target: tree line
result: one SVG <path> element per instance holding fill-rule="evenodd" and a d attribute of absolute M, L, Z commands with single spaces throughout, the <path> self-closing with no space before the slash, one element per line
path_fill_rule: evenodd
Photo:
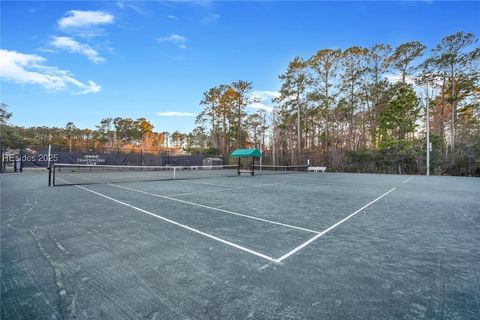
<path fill-rule="evenodd" d="M 264 163 L 283 165 L 312 163 L 327 166 L 332 170 L 364 172 L 407 173 L 424 173 L 426 152 L 426 119 L 428 114 L 430 131 L 432 172 L 436 174 L 469 175 L 480 166 L 480 102 L 479 70 L 480 50 L 474 33 L 458 32 L 442 39 L 437 45 L 430 49 L 418 41 L 405 42 L 395 47 L 382 43 L 368 47 L 354 46 L 344 49 L 321 49 L 309 57 L 294 57 L 279 77 L 280 85 L 278 95 L 266 104 L 253 94 L 253 82 L 240 80 L 216 86 L 205 91 L 200 102 L 202 109 L 195 121 L 196 126 L 190 133 L 172 132 L 153 132 L 154 127 L 148 119 L 112 118 L 102 119 L 95 129 L 78 129 L 72 121 L 63 128 L 36 127 L 25 128 L 6 124 L 10 116 L 4 103 L 0 110 L 3 146 L 14 148 L 24 148 L 34 145 L 58 144 L 69 148 L 118 148 L 156 152 L 173 148 L 192 154 L 205 154 L 225 157 L 237 147 L 258 147 L 264 152 Z"/>
<path fill-rule="evenodd" d="M 24 127 L 7 124 L 12 115 L 7 109 L 7 105 L 3 103 L 0 106 L 0 122 L 1 129 L 0 136 L 2 143 L 4 149 L 9 149 L 20 150 L 30 148 L 44 148 L 50 145 L 55 146 L 59 152 L 61 150 L 67 151 L 78 150 L 107 150 L 144 151 L 153 153 L 173 147 L 179 147 L 179 142 L 183 137 L 181 133 L 177 131 L 171 134 L 167 132 L 155 132 L 152 123 L 145 118 L 134 119 L 117 117 L 118 118 L 106 118 L 102 119 L 95 129 L 83 128 L 78 128 L 73 122 L 69 122 L 63 127 L 49 127 L 45 126 L 31 127 Z"/>
<path fill-rule="evenodd" d="M 467 174 L 480 165 L 479 50 L 476 37 L 473 33 L 459 32 L 443 38 L 438 45 L 429 50 L 419 41 L 406 42 L 394 48 L 388 44 L 376 44 L 369 48 L 356 46 L 345 49 L 321 49 L 309 58 L 295 57 L 279 77 L 281 84 L 278 97 L 273 100 L 274 112 L 267 117 L 265 111 L 245 114 L 245 107 L 252 102 L 247 93 L 253 88 L 250 82 L 241 81 L 217 86 L 206 91 L 201 102 L 204 108 L 197 118 L 198 130 L 209 133 L 209 144 L 223 154 L 227 154 L 234 148 L 248 144 L 262 147 L 269 162 L 279 164 L 304 164 L 308 161 L 344 171 L 399 173 L 423 173 L 425 169 L 426 143 L 425 117 L 428 111 L 432 149 L 432 168 L 436 174 Z"/>

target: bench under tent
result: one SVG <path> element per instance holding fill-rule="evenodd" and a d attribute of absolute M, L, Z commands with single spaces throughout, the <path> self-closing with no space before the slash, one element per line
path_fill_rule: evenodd
<path fill-rule="evenodd" d="M 242 173 L 248 173 L 252 175 L 253 177 L 255 167 L 254 162 L 255 164 L 255 158 L 261 158 L 262 154 L 258 149 L 254 148 L 252 149 L 238 149 L 231 153 L 229 157 L 238 158 L 238 176 Z M 241 169 L 241 158 L 248 158 L 251 157 L 252 159 L 251 165 L 251 169 Z"/>

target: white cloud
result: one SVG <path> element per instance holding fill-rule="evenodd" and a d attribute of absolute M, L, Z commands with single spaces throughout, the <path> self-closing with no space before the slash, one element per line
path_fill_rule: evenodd
<path fill-rule="evenodd" d="M 173 20 L 177 20 L 179 18 L 177 16 L 173 15 L 169 15 L 168 18 Z"/>
<path fill-rule="evenodd" d="M 186 38 L 183 36 L 176 34 L 172 34 L 172 35 L 165 37 L 161 37 L 157 38 L 157 41 L 162 42 L 171 42 L 177 44 L 186 42 Z"/>
<path fill-rule="evenodd" d="M 122 1 L 118 1 L 115 3 L 117 7 L 123 10 L 124 9 L 131 9 L 137 13 L 141 15 L 146 16 L 149 14 L 138 6 L 133 4 L 134 1 L 130 0 L 120 0 Z"/>
<path fill-rule="evenodd" d="M 280 95 L 279 92 L 275 91 L 270 91 L 266 90 L 264 91 L 254 91 L 250 94 L 250 98 L 255 100 L 253 101 L 256 101 L 248 105 L 249 108 L 257 110 L 264 110 L 270 113 L 273 111 L 273 107 L 270 104 L 272 99 L 277 97 Z"/>
<path fill-rule="evenodd" d="M 175 3 L 182 4 L 188 4 L 194 6 L 206 7 L 210 7 L 212 4 L 213 0 L 167 0 L 165 1 L 157 1 L 161 4 L 166 5 L 170 7 L 173 4 L 177 4 Z"/>
<path fill-rule="evenodd" d="M 269 113 L 272 113 L 273 109 L 273 107 L 261 102 L 255 102 L 250 104 L 246 107 L 248 107 L 255 110 L 264 110 Z"/>
<path fill-rule="evenodd" d="M 386 78 L 390 83 L 394 83 L 401 82 L 402 79 L 401 74 L 388 74 L 387 73 Z M 407 84 L 415 84 L 415 80 L 410 76 L 406 76 L 405 80 Z"/>
<path fill-rule="evenodd" d="M 58 24 L 59 28 L 63 30 L 68 29 L 75 29 L 115 23 L 115 17 L 109 13 L 101 11 L 88 11 L 72 10 L 67 12 L 66 12 L 65 16 L 58 20 Z"/>
<path fill-rule="evenodd" d="M 423 96 L 424 98 L 425 94 L 431 95 L 435 93 L 442 85 L 442 79 L 435 79 L 427 85 L 428 84 L 418 84 L 412 76 L 406 76 L 405 80 L 407 84 L 412 85 L 414 90 L 419 98 Z M 386 74 L 386 79 L 392 84 L 399 83 L 402 79 L 401 74 Z"/>
<path fill-rule="evenodd" d="M 160 112 L 156 113 L 160 116 L 165 117 L 188 117 L 197 115 L 195 113 L 187 112 L 180 112 L 172 111 L 169 111 L 165 112 Z"/>
<path fill-rule="evenodd" d="M 88 84 L 82 92 L 79 92 L 79 94 L 96 93 L 100 92 L 101 90 L 101 85 L 98 84 L 90 80 L 88 80 Z"/>
<path fill-rule="evenodd" d="M 280 96 L 280 93 L 277 91 L 272 91 L 266 90 L 264 91 L 254 91 L 251 93 L 251 97 L 259 99 L 263 101 L 269 101 Z"/>
<path fill-rule="evenodd" d="M 79 94 L 96 93 L 101 91 L 101 86 L 91 80 L 85 83 L 76 79 L 67 71 L 62 70 L 55 67 L 47 66 L 44 64 L 47 60 L 39 55 L 33 54 L 26 54 L 8 50 L 0 49 L 0 78 L 13 82 L 21 84 L 34 84 L 39 85 L 50 91 L 57 91 L 66 90 L 72 87 L 75 88 L 74 94 Z"/>
<path fill-rule="evenodd" d="M 69 51 L 71 53 L 77 53 L 85 56 L 91 61 L 95 63 L 101 63 L 105 61 L 105 59 L 99 55 L 99 53 L 87 44 L 83 44 L 78 42 L 74 39 L 70 37 L 61 36 L 59 37 L 52 37 L 51 45 L 56 48 Z"/>
<path fill-rule="evenodd" d="M 208 15 L 203 18 L 201 22 L 205 24 L 209 24 L 214 22 L 218 20 L 221 16 L 218 14 L 213 13 L 209 13 Z"/>
<path fill-rule="evenodd" d="M 38 51 L 43 52 L 50 53 L 54 53 L 56 52 L 52 49 L 48 48 L 39 48 Z"/>
<path fill-rule="evenodd" d="M 160 37 L 156 39 L 157 42 L 162 43 L 168 42 L 173 44 L 178 45 L 178 47 L 182 49 L 186 49 L 187 48 L 186 44 L 187 40 L 187 38 L 181 35 L 177 34 L 171 34 L 170 36 Z"/>

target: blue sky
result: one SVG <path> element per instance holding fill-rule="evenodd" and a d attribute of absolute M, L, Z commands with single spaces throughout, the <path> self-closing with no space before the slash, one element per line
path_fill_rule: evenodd
<path fill-rule="evenodd" d="M 194 126 L 194 114 L 199 112 L 203 92 L 214 86 L 238 80 L 252 81 L 256 91 L 265 96 L 279 89 L 278 75 L 285 71 L 288 62 L 296 56 L 307 58 L 321 48 L 346 48 L 353 45 L 368 46 L 377 43 L 387 43 L 395 46 L 403 42 L 417 40 L 432 48 L 443 37 L 458 31 L 474 32 L 479 37 L 480 4 L 475 2 L 433 2 L 429 1 L 367 2 L 265 2 L 109 1 L 33 1 L 1 1 L 1 102 L 8 104 L 13 116 L 10 123 L 26 126 L 63 126 L 70 121 L 82 128 L 93 128 L 104 117 L 145 117 L 155 125 L 155 131 L 190 131 Z"/>

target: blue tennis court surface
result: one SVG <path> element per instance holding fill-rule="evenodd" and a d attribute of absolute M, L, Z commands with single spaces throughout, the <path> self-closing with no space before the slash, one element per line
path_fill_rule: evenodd
<path fill-rule="evenodd" d="M 477 319 L 480 312 L 480 205 L 480 180 L 472 178 L 328 173 L 307 173 L 242 176 L 227 175 L 160 181 L 117 181 L 97 175 L 88 177 L 96 180 L 69 184 L 68 175 L 58 178 L 66 180 L 65 186 L 47 187 L 46 172 L 2 175 L 1 263 L 2 273 L 2 319 L 346 319 Z"/>

